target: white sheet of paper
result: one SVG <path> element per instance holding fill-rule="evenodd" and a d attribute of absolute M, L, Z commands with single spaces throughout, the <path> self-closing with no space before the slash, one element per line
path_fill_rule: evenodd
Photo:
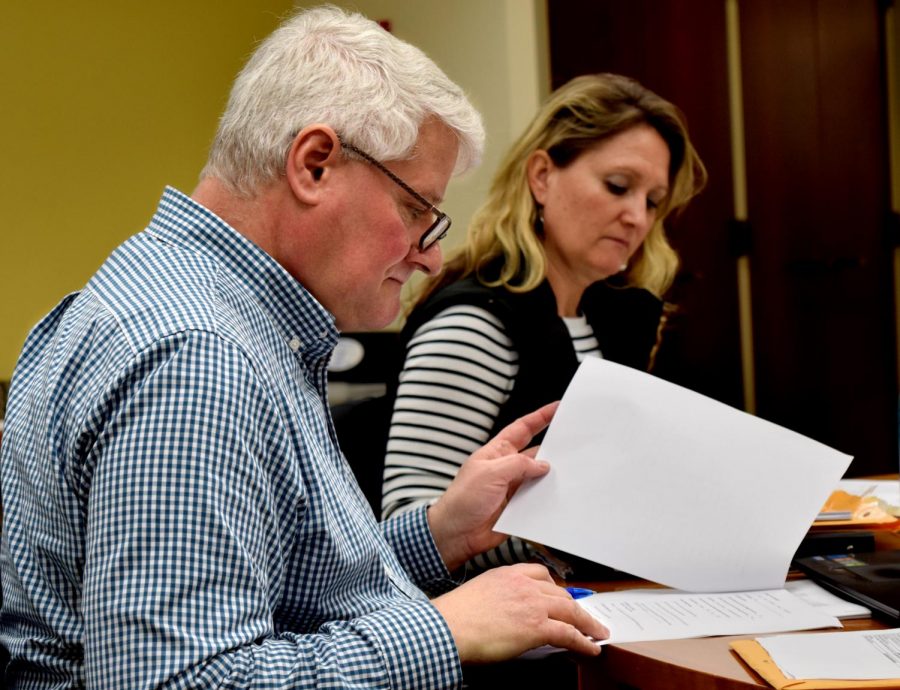
<path fill-rule="evenodd" d="M 580 365 L 547 432 L 538 456 L 551 464 L 550 473 L 519 488 L 495 525 L 496 530 L 547 545 L 676 589 L 699 592 L 724 592 L 782 588 L 793 553 L 850 462 L 851 457 L 789 430 L 643 372 L 597 358 L 588 358 Z"/>
<path fill-rule="evenodd" d="M 579 604 L 610 629 L 610 637 L 600 644 L 689 638 L 718 635 L 753 634 L 833 627 L 842 627 L 838 619 L 811 606 L 792 593 L 782 589 L 762 591 L 702 594 L 656 589 L 643 589 L 600 593 L 578 600 Z"/>
<path fill-rule="evenodd" d="M 871 611 L 866 607 L 846 600 L 826 590 L 811 580 L 804 579 L 785 582 L 784 588 L 811 606 L 823 612 L 841 619 L 854 619 L 871 617 Z"/>
<path fill-rule="evenodd" d="M 781 635 L 757 639 L 786 677 L 800 679 L 871 680 L 900 678 L 900 629 L 844 632 L 840 634 L 809 634 Z"/>

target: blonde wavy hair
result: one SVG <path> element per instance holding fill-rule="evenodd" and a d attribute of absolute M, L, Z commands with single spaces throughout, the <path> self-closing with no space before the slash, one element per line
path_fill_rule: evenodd
<path fill-rule="evenodd" d="M 613 74 L 577 76 L 554 92 L 507 154 L 493 180 L 487 199 L 471 219 L 465 243 L 448 258 L 441 272 L 423 285 L 418 303 L 440 288 L 476 272 L 482 284 L 493 286 L 502 285 L 513 292 L 527 292 L 541 284 L 546 276 L 546 256 L 535 223 L 540 208 L 533 198 L 527 177 L 527 161 L 534 151 L 544 149 L 557 167 L 565 167 L 597 143 L 638 125 L 651 125 L 666 142 L 670 152 L 669 193 L 658 209 L 654 224 L 623 275 L 626 284 L 643 288 L 661 298 L 673 281 L 679 264 L 678 256 L 667 240 L 662 222 L 671 214 L 682 209 L 706 185 L 706 171 L 689 138 L 684 118 L 678 108 L 630 78 Z M 502 255 L 503 259 L 499 277 L 490 281 L 481 271 Z"/>

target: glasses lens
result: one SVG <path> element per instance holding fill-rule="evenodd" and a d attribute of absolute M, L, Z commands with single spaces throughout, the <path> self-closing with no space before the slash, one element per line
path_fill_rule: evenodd
<path fill-rule="evenodd" d="M 420 251 L 425 251 L 433 245 L 445 237 L 451 225 L 451 218 L 445 214 L 440 213 L 433 224 L 429 228 L 422 236 L 419 243 Z"/>

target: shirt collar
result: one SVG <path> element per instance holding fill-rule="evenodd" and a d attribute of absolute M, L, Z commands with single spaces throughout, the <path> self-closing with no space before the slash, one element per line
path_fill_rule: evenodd
<path fill-rule="evenodd" d="M 167 186 L 152 220 L 146 231 L 163 240 L 172 242 L 209 256 L 250 292 L 274 321 L 290 348 L 303 356 L 317 358 L 331 352 L 339 337 L 333 316 L 294 278 L 274 259 L 204 206 L 176 189 Z"/>

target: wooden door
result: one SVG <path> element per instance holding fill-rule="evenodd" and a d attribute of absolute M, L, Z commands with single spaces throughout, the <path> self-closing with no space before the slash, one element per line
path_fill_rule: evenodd
<path fill-rule="evenodd" d="M 749 252 L 751 268 L 757 414 L 856 456 L 848 475 L 897 471 L 897 381 L 890 238 L 888 233 L 889 173 L 882 2 L 873 0 L 745 0 L 739 4 L 750 238 L 735 237 L 732 223 L 732 183 L 724 0 L 632 0 L 627 4 L 592 0 L 548 0 L 553 87 L 582 72 L 613 71 L 628 74 L 683 108 L 692 136 L 711 174 L 708 188 L 670 228 L 670 237 L 683 258 L 683 268 L 670 297 L 682 307 L 661 353 L 657 374 L 733 405 L 742 406 L 735 261 L 737 252 Z"/>
<path fill-rule="evenodd" d="M 732 212 L 724 6 L 723 0 L 630 0 L 626 3 L 548 0 L 552 85 L 555 89 L 576 75 L 595 72 L 616 72 L 630 76 L 677 105 L 685 113 L 691 136 L 710 173 L 709 185 L 680 218 L 668 224 L 668 235 L 682 259 L 682 268 L 668 298 L 679 306 L 656 362 L 655 374 L 740 408 L 742 399 L 735 263 L 732 255 L 729 222 Z"/>
<path fill-rule="evenodd" d="M 882 12 L 877 0 L 767 0 L 741 3 L 741 13 L 749 207 L 753 241 L 751 255 L 759 414 L 854 455 L 852 474 L 897 471 L 897 379 L 894 334 L 891 248 L 888 243 L 889 173 Z"/>

